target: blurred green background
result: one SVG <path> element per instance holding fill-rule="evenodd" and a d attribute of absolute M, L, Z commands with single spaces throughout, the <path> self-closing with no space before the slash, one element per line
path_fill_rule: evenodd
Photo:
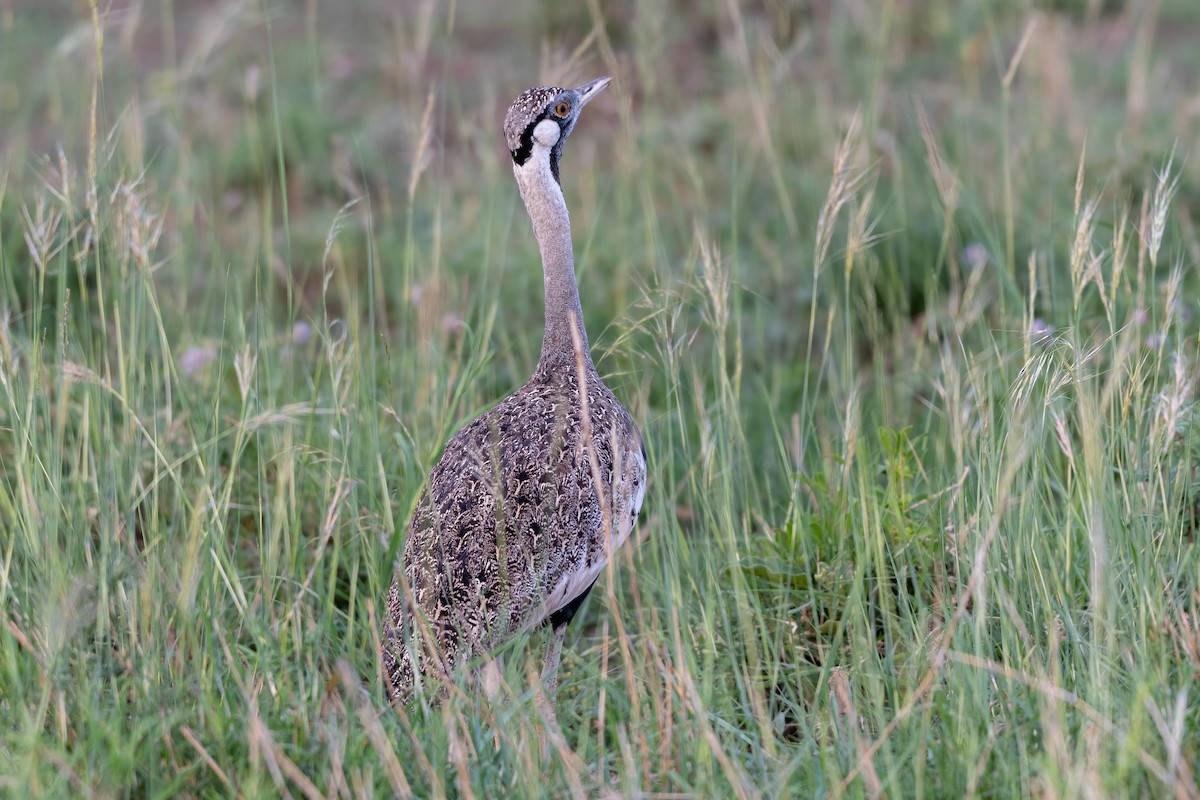
<path fill-rule="evenodd" d="M 1194 2 L 738 2 L 0 2 L 0 612 L 0 787 L 39 795 L 786 796 L 1196 796 L 1200 750 L 1196 426 L 1200 6 Z M 435 708 L 388 709 L 375 671 L 382 602 L 418 491 L 449 435 L 526 380 L 541 342 L 541 273 L 499 128 L 509 102 L 535 82 L 575 86 L 604 73 L 616 78 L 572 133 L 562 165 L 585 317 L 599 371 L 646 431 L 652 483 L 636 534 L 570 629 L 558 705 L 559 746 L 541 758 L 530 676 L 542 657 L 540 631 L 504 649 L 498 695 L 471 687 Z"/>

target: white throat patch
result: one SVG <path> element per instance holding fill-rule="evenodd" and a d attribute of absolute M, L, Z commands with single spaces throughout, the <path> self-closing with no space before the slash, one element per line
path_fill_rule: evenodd
<path fill-rule="evenodd" d="M 535 145 L 539 145 L 546 148 L 552 148 L 557 142 L 561 133 L 561 129 L 558 123 L 549 119 L 543 119 L 534 127 L 532 138 Z"/>
<path fill-rule="evenodd" d="M 554 213 L 566 215 L 565 203 L 558 183 L 553 177 L 550 166 L 550 152 L 560 138 L 561 130 L 558 124 L 552 120 L 546 119 L 541 121 L 534 127 L 532 135 L 533 147 L 530 155 L 523 164 L 513 163 L 513 169 L 523 198 L 531 215 L 538 218 L 543 210 L 539 207 L 553 199 Z M 528 194 L 528 189 L 535 185 L 542 187 L 539 192 Z M 550 213 L 550 209 L 545 209 L 546 213 Z"/>

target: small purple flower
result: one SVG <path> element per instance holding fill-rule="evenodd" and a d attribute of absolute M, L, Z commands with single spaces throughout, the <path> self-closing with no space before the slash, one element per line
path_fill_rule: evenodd
<path fill-rule="evenodd" d="M 1030 326 L 1028 333 L 1031 341 L 1039 343 L 1047 341 L 1054 336 L 1054 328 L 1041 318 L 1034 318 Z"/>
<path fill-rule="evenodd" d="M 961 257 L 962 260 L 969 270 L 976 271 L 985 268 L 991 259 L 985 246 L 978 242 L 972 242 L 964 247 Z"/>
<path fill-rule="evenodd" d="M 193 375 L 206 366 L 216 358 L 217 352 L 215 346 L 208 345 L 201 347 L 190 347 L 179 357 L 178 368 L 183 375 Z"/>
<path fill-rule="evenodd" d="M 302 346 L 306 344 L 310 341 L 313 330 L 311 326 L 307 322 L 301 321 L 296 321 L 292 327 L 291 338 L 292 343 L 298 345 Z"/>

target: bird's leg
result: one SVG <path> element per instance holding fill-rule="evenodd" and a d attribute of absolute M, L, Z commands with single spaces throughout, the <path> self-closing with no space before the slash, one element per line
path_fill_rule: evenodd
<path fill-rule="evenodd" d="M 558 625 L 554 625 L 550 634 L 542 674 L 542 680 L 550 700 L 553 703 L 556 692 L 558 672 L 565 635 L 566 623 Z"/>
<path fill-rule="evenodd" d="M 548 732 L 552 732 L 555 737 L 560 736 L 558 729 L 555 710 L 555 698 L 557 686 L 558 671 L 565 634 L 566 623 L 553 625 L 549 636 L 542 674 L 542 683 L 535 695 L 535 701 L 543 719 L 544 727 L 539 733 L 539 744 L 543 760 L 548 759 L 550 751 Z"/>

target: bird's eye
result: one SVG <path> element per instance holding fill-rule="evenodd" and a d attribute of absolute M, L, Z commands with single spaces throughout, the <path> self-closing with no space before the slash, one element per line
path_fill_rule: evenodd
<path fill-rule="evenodd" d="M 569 113 L 571 108 L 570 101 L 562 100 L 555 106 L 554 113 L 560 117 L 566 117 Z"/>

